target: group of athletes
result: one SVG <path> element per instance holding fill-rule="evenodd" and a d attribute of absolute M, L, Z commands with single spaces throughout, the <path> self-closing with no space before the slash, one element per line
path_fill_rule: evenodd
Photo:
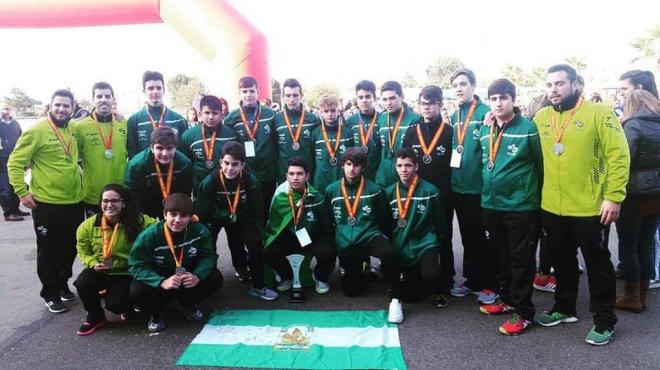
<path fill-rule="evenodd" d="M 614 331 L 615 276 L 603 230 L 618 217 L 619 205 L 625 198 L 630 158 L 622 126 L 610 107 L 584 100 L 576 88 L 576 71 L 566 64 L 549 67 L 545 87 L 550 104 L 529 120 L 515 108 L 516 88 L 508 79 L 497 79 L 487 87 L 489 106 L 473 93 L 478 83 L 472 70 L 461 68 L 450 77 L 460 107 L 450 116 L 443 107 L 443 90 L 438 86 L 424 86 L 418 97 L 419 116 L 404 100 L 401 84 L 390 80 L 377 89 L 373 81 L 360 81 L 354 88 L 359 111 L 344 121 L 337 96 L 320 97 L 317 116 L 302 108 L 303 89 L 295 78 L 283 82 L 283 110 L 277 113 L 259 103 L 259 85 L 250 75 L 239 79 L 240 106 L 224 117 L 222 99 L 209 95 L 200 98 L 199 125 L 190 127 L 184 117 L 163 105 L 164 81 L 161 73 L 145 71 L 142 82 L 146 105 L 126 120 L 113 111 L 114 92 L 110 84 L 98 81 L 92 88 L 94 108 L 90 116 L 75 122 L 70 120 L 75 97 L 66 89 L 54 92 L 48 117 L 23 133 L 8 161 L 9 179 L 22 204 L 32 210 L 37 244 L 37 271 L 42 284 L 41 295 L 51 313 L 64 312 L 74 296 L 67 286 L 76 254 L 85 267 L 74 283 L 87 315 L 77 334 L 88 335 L 107 324 L 105 309 L 128 319 L 142 311 L 148 318 L 149 331 L 165 330 L 165 307 L 175 299 L 188 320 L 200 320 L 204 317 L 197 305 L 220 289 L 224 280 L 217 266 L 216 241 L 224 228 L 236 277 L 251 284 L 248 295 L 270 301 L 293 288 L 294 272 L 286 256 L 298 253 L 314 257 L 314 291 L 325 295 L 338 258 L 341 289 L 348 296 L 361 295 L 381 276 L 389 287 L 388 322 L 399 323 L 403 320 L 402 302 L 427 300 L 437 307 L 448 307 L 448 296 L 477 295 L 480 312 L 490 315 L 510 314 L 498 330 L 507 335 L 521 334 L 534 322 L 546 327 L 575 321 L 578 283 L 577 247 L 581 248 L 589 272 L 590 304 L 594 324 L 585 341 L 597 345 L 609 343 Z M 536 317 L 532 297 L 537 245 L 541 227 L 557 282 L 554 307 Z M 451 229 L 455 211 L 463 243 L 463 282 L 456 284 Z M 267 287 L 263 271 L 272 269 L 278 278 Z M 31 184 L 24 182 L 26 168 L 31 168 Z M 377 98 L 386 111 L 376 111 Z"/>

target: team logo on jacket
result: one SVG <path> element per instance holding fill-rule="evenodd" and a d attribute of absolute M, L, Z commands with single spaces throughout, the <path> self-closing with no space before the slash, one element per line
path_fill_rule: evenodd
<path fill-rule="evenodd" d="M 367 205 L 366 205 L 362 208 L 363 214 L 368 215 L 371 213 L 372 209 Z"/>
<path fill-rule="evenodd" d="M 311 134 L 311 131 L 308 129 L 304 129 L 303 134 L 305 138 L 310 138 Z"/>
<path fill-rule="evenodd" d="M 480 132 L 479 128 L 475 128 L 472 130 L 473 138 L 479 139 L 481 135 L 480 136 Z"/>
<path fill-rule="evenodd" d="M 417 205 L 418 213 L 422 214 L 425 213 L 426 209 L 426 206 L 423 204 L 421 203 Z"/>
<path fill-rule="evenodd" d="M 444 155 L 446 153 L 446 149 L 443 145 L 439 145 L 436 149 L 441 155 Z"/>
<path fill-rule="evenodd" d="M 507 155 L 510 155 L 515 156 L 517 153 L 519 149 L 515 144 L 510 144 L 507 148 Z"/>
<path fill-rule="evenodd" d="M 178 130 L 177 128 L 171 127 L 170 127 L 174 133 L 174 134 L 178 136 L 179 131 Z"/>
<path fill-rule="evenodd" d="M 196 256 L 198 251 L 197 248 L 193 247 L 192 246 L 189 250 L 189 256 Z"/>
<path fill-rule="evenodd" d="M 49 229 L 42 225 L 41 225 L 36 228 L 36 229 L 39 234 L 43 236 L 47 236 L 48 230 Z"/>
<path fill-rule="evenodd" d="M 312 222 L 316 221 L 315 220 L 315 216 L 313 212 L 313 211 L 309 210 L 306 215 L 307 217 L 307 221 Z"/>
<path fill-rule="evenodd" d="M 575 127 L 580 129 L 584 127 L 585 123 L 582 119 L 578 119 L 573 122 L 573 123 Z"/>

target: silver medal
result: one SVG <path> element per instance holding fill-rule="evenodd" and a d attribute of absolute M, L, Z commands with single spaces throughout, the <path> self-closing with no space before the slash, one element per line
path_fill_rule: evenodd
<path fill-rule="evenodd" d="M 494 162 L 488 162 L 487 166 L 487 170 L 489 171 L 493 171 L 495 165 Z"/>
<path fill-rule="evenodd" d="M 175 274 L 180 276 L 186 273 L 186 271 L 185 267 L 181 266 L 175 269 Z"/>
<path fill-rule="evenodd" d="M 214 161 L 212 160 L 206 160 L 205 165 L 206 168 L 208 169 L 212 169 L 214 166 Z"/>
<path fill-rule="evenodd" d="M 300 144 L 298 142 L 294 142 L 292 145 L 292 149 L 295 151 L 298 151 L 300 148 Z"/>
<path fill-rule="evenodd" d="M 352 216 L 351 216 L 347 218 L 347 224 L 352 226 L 356 224 L 356 218 Z"/>
<path fill-rule="evenodd" d="M 361 151 L 366 154 L 368 153 L 369 149 L 367 145 L 363 145 L 362 147 L 361 145 Z"/>
<path fill-rule="evenodd" d="M 330 159 L 330 163 L 332 166 L 336 166 L 338 163 L 338 161 L 336 157 L 334 157 Z"/>
<path fill-rule="evenodd" d="M 432 157 L 429 155 L 424 155 L 422 159 L 423 163 L 426 164 L 430 164 L 432 161 Z"/>
<path fill-rule="evenodd" d="M 456 150 L 457 153 L 462 154 L 464 150 L 464 146 L 462 145 L 457 145 Z"/>
<path fill-rule="evenodd" d="M 561 143 L 555 143 L 554 145 L 553 143 L 552 149 L 553 153 L 557 155 L 562 155 L 564 152 L 564 145 Z"/>
<path fill-rule="evenodd" d="M 407 226 L 407 222 L 406 219 L 400 218 L 399 218 L 397 222 L 397 226 L 400 228 L 405 228 Z"/>
<path fill-rule="evenodd" d="M 111 149 L 106 149 L 104 152 L 104 156 L 106 159 L 110 159 L 114 157 L 113 150 Z"/>

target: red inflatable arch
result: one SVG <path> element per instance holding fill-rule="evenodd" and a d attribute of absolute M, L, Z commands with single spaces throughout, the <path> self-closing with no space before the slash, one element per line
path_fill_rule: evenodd
<path fill-rule="evenodd" d="M 251 75 L 258 79 L 260 98 L 271 97 L 271 84 L 268 60 L 268 47 L 266 37 L 225 0 L 27 0 L 0 0 L 0 27 L 11 28 L 44 28 L 156 23 L 166 23 L 178 32 L 203 55 L 211 60 L 218 58 L 231 58 L 235 87 L 240 76 Z M 230 55 L 220 55 L 218 53 L 230 49 Z"/>

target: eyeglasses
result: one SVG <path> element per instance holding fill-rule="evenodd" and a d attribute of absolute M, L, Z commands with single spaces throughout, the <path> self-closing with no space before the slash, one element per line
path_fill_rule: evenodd
<path fill-rule="evenodd" d="M 106 205 L 109 204 L 117 204 L 123 201 L 124 200 L 120 198 L 118 199 L 103 199 L 102 198 L 101 203 Z"/>
<path fill-rule="evenodd" d="M 417 104 L 421 107 L 429 107 L 434 106 L 440 103 L 438 102 L 423 102 L 421 101 Z"/>

